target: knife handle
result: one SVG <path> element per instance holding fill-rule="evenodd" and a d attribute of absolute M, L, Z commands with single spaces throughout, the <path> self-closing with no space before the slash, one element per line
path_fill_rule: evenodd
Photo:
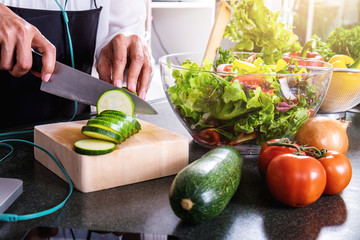
<path fill-rule="evenodd" d="M 41 54 L 34 51 L 32 51 L 32 55 L 33 61 L 32 65 L 31 70 L 33 70 L 37 72 L 41 73 L 42 65 L 42 56 Z"/>

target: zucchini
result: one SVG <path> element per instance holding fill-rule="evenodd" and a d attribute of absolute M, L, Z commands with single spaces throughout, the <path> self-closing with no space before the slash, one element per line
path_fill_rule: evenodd
<path fill-rule="evenodd" d="M 87 155 L 100 155 L 109 153 L 115 150 L 116 146 L 114 142 L 105 141 L 97 139 L 83 139 L 76 141 L 74 144 L 74 149 L 76 153 Z"/>
<path fill-rule="evenodd" d="M 96 119 L 92 119 L 88 120 L 87 124 L 85 125 L 90 126 L 101 127 L 107 129 L 111 131 L 115 131 L 119 133 L 124 138 L 128 138 L 130 135 L 130 128 L 127 126 L 122 122 L 116 122 L 116 123 L 99 118 L 94 118 Z"/>
<path fill-rule="evenodd" d="M 96 118 L 94 119 L 89 119 L 86 125 L 91 126 L 103 126 L 113 130 L 119 132 L 123 126 L 123 124 L 116 123 L 104 120 L 105 119 L 100 119 Z"/>
<path fill-rule="evenodd" d="M 121 125 L 121 128 L 127 133 L 127 137 L 129 137 L 137 132 L 133 123 L 125 119 L 118 117 L 115 118 L 115 117 L 108 115 L 98 115 L 95 119 L 107 121 L 109 121 L 115 124 L 120 125 Z"/>
<path fill-rule="evenodd" d="M 120 89 L 111 89 L 102 93 L 97 102 L 97 112 L 98 114 L 105 110 L 109 109 L 122 111 L 123 112 L 131 116 L 135 115 L 134 114 L 134 104 L 129 94 L 124 91 Z"/>
<path fill-rule="evenodd" d="M 243 165 L 243 160 L 241 155 L 235 147 L 224 145 L 211 150 L 200 158 L 184 168 L 177 174 L 171 186 L 169 196 L 171 207 L 175 214 L 185 222 L 194 223 L 198 223 L 206 221 L 220 214 L 226 206 L 236 191 L 240 182 Z"/>
<path fill-rule="evenodd" d="M 113 110 L 104 110 L 106 111 L 101 112 L 99 116 L 109 116 L 113 118 L 121 118 L 125 119 L 133 124 L 137 130 L 141 130 L 141 126 L 139 122 L 133 117 L 121 111 Z"/>
<path fill-rule="evenodd" d="M 99 139 L 108 141 L 116 143 L 120 143 L 124 141 L 125 140 L 120 134 L 115 131 L 112 131 L 101 127 L 89 126 L 85 125 L 87 126 L 83 126 L 81 130 L 81 133 L 91 138 Z"/>

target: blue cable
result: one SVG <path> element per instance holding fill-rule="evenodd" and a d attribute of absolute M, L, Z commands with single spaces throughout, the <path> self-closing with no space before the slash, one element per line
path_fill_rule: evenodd
<path fill-rule="evenodd" d="M 69 186 L 69 192 L 66 198 L 59 204 L 49 209 L 35 213 L 23 215 L 9 214 L 0 214 L 0 221 L 15 222 L 21 220 L 28 220 L 45 216 L 46 215 L 50 214 L 58 210 L 62 207 L 63 207 L 70 197 L 73 191 L 73 185 L 71 180 L 69 176 L 66 171 L 58 160 L 49 152 L 44 148 L 36 144 L 26 140 L 18 139 L 7 139 L 5 140 L 0 140 L 0 146 L 4 146 L 9 148 L 10 152 L 4 157 L 0 159 L 0 163 L 2 161 L 10 155 L 13 151 L 13 147 L 9 144 L 5 143 L 6 142 L 21 142 L 29 144 L 34 146 L 38 148 L 44 152 L 54 161 L 64 174 L 68 182 Z"/>
<path fill-rule="evenodd" d="M 73 68 L 75 68 L 74 55 L 73 49 L 72 40 L 70 33 L 69 26 L 69 21 L 68 16 L 65 10 L 66 9 L 67 1 L 67 0 L 65 1 L 64 8 L 61 6 L 57 0 L 55 0 L 56 3 L 59 7 L 62 13 L 63 19 L 66 27 L 68 39 L 69 41 L 69 46 L 71 58 L 71 64 Z M 74 113 L 70 120 L 68 121 L 72 121 L 75 117 L 77 112 L 78 106 L 78 105 L 77 101 L 74 101 Z"/>
<path fill-rule="evenodd" d="M 66 198 L 59 204 L 49 209 L 35 213 L 31 214 L 24 215 L 8 214 L 0 214 L 0 221 L 15 222 L 21 220 L 28 220 L 45 216 L 54 212 L 58 210 L 64 206 L 70 197 L 73 191 L 73 185 L 69 175 L 58 160 L 49 152 L 44 148 L 32 142 L 26 140 L 18 139 L 6 139 L 4 140 L 0 140 L 0 147 L 6 147 L 10 149 L 9 153 L 0 159 L 0 163 L 5 159 L 11 155 L 14 149 L 11 145 L 4 142 L 21 142 L 29 144 L 34 146 L 38 148 L 44 152 L 54 161 L 64 174 L 68 182 L 69 186 L 69 192 Z M 75 67 L 74 55 L 72 41 L 68 24 L 69 20 L 67 14 L 65 10 L 67 4 L 67 0 L 65 2 L 64 8 L 63 9 L 57 0 L 55 1 L 61 10 L 62 14 L 66 27 L 69 44 L 71 59 L 71 64 L 74 69 Z M 33 133 L 34 130 L 26 130 L 24 131 L 12 132 L 4 133 L 0 133 L 0 137 L 12 135 L 24 134 Z M 74 101 L 74 113 L 70 120 L 67 121 L 71 121 L 75 118 L 77 111 L 78 105 L 77 101 Z"/>
<path fill-rule="evenodd" d="M 65 10 L 66 9 L 67 1 L 67 0 L 65 2 L 64 8 L 62 8 L 62 7 L 57 0 L 55 0 L 56 3 L 59 7 L 62 13 L 63 18 L 66 26 L 68 39 L 69 39 L 69 45 L 71 57 L 71 63 L 73 68 L 75 68 L 74 58 L 73 49 L 72 41 L 69 29 L 68 21 L 69 22 L 68 16 Z"/>

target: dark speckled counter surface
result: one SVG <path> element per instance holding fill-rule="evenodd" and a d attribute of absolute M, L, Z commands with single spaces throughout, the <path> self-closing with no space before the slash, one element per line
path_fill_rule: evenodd
<path fill-rule="evenodd" d="M 242 179 L 238 190 L 223 212 L 215 218 L 205 223 L 197 225 L 187 225 L 174 215 L 170 207 L 168 198 L 169 188 L 175 176 L 167 177 L 96 192 L 86 194 L 75 190 L 68 202 L 64 207 L 52 214 L 38 219 L 11 223 L 0 222 L 0 239 L 20 239 L 28 229 L 37 226 L 65 227 L 106 231 L 169 234 L 185 240 L 216 239 L 330 239 L 360 239 L 360 113 L 346 113 L 346 119 L 352 122 L 348 130 L 350 145 L 347 155 L 351 162 L 353 169 L 353 176 L 349 185 L 341 194 L 333 196 L 323 196 L 316 202 L 306 207 L 300 208 L 290 208 L 276 202 L 269 193 L 257 170 L 257 156 L 244 156 L 244 166 Z M 30 213 L 50 208 L 63 201 L 68 192 L 68 184 L 62 180 L 34 159 L 32 146 L 21 143 L 13 143 L 14 153 L 0 164 L 0 177 L 20 178 L 24 183 L 24 192 L 6 212 L 19 215 Z M 152 103 L 159 113 L 157 116 L 137 116 L 140 118 L 176 132 L 189 136 L 169 107 L 168 102 L 164 99 Z M 191 141 L 190 146 L 190 162 L 198 158 L 208 151 Z M 31 134 L 15 136 L 19 138 L 32 140 Z M 0 157 L 6 153 L 7 149 L 0 148 Z"/>

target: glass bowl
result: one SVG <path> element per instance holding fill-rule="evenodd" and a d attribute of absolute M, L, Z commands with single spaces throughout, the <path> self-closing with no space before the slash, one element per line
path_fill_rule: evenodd
<path fill-rule="evenodd" d="M 333 69 L 332 65 L 325 62 L 317 62 L 316 67 L 298 66 L 292 65 L 288 68 L 296 69 L 297 73 L 287 74 L 270 73 L 254 74 L 242 74 L 230 72 L 205 71 L 199 69 L 204 53 L 179 53 L 164 56 L 159 59 L 161 77 L 164 90 L 167 98 L 174 112 L 190 134 L 195 142 L 204 147 L 211 148 L 221 145 L 233 145 L 243 154 L 257 154 L 262 144 L 271 139 L 292 136 L 304 121 L 318 111 L 328 89 Z M 255 53 L 231 53 L 239 60 L 247 59 Z M 181 64 L 186 60 L 191 61 L 185 66 Z M 234 76 L 238 81 L 231 80 Z"/>

